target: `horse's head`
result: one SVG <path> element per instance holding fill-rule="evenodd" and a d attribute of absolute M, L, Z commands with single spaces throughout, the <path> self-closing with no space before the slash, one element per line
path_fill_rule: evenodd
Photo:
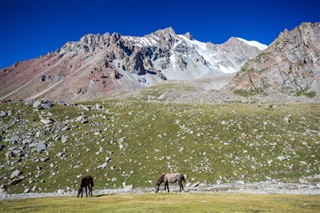
<path fill-rule="evenodd" d="M 77 197 L 81 196 L 79 195 L 81 194 L 82 196 L 83 192 L 83 188 L 81 186 L 78 190 L 78 194 Z"/>
<path fill-rule="evenodd" d="M 164 178 L 166 174 L 164 172 L 162 175 L 158 180 L 155 187 L 155 192 L 157 193 L 159 190 L 160 186 L 163 181 Z"/>
<path fill-rule="evenodd" d="M 158 186 L 160 185 L 156 185 L 155 188 L 155 193 L 158 193 L 160 187 Z"/>

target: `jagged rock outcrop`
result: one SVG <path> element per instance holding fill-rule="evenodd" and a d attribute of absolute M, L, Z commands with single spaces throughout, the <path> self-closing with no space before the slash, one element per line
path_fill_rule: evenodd
<path fill-rule="evenodd" d="M 179 35 L 170 27 L 150 34 L 143 37 L 123 36 L 117 33 L 100 35 L 89 34 L 84 36 L 78 42 L 68 42 L 56 51 L 32 60 L 17 63 L 0 71 L 0 78 L 1 88 L 0 99 L 32 99 L 42 97 L 49 99 L 69 101 L 95 99 L 110 95 L 127 93 L 166 80 L 191 80 L 213 76 L 218 76 L 238 71 L 246 61 L 262 52 L 258 47 L 238 38 L 232 38 L 222 45 L 215 45 L 211 43 L 203 43 L 194 39 L 190 33 Z"/>
<path fill-rule="evenodd" d="M 228 89 L 238 94 L 245 95 L 250 95 L 261 94 L 265 96 L 278 96 L 282 97 L 283 95 L 298 96 L 306 96 L 310 98 L 314 98 L 319 97 L 320 89 L 320 23 L 303 23 L 291 31 L 286 30 L 280 34 L 278 38 L 265 50 L 256 57 L 248 61 L 248 63 L 239 71 L 234 79 L 228 84 Z"/>

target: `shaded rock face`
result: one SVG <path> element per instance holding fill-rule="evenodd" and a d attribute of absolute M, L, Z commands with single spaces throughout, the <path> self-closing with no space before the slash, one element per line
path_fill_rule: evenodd
<path fill-rule="evenodd" d="M 52 100 L 75 101 L 101 98 L 116 93 L 120 94 L 133 91 L 166 80 L 190 80 L 236 72 L 249 60 L 261 52 L 258 48 L 236 38 L 232 38 L 223 44 L 217 45 L 210 43 L 203 43 L 194 39 L 190 33 L 179 35 L 171 28 L 166 28 L 142 37 L 124 36 L 117 33 L 100 35 L 88 34 L 84 36 L 78 42 L 68 42 L 56 51 L 28 61 L 18 62 L 14 65 L 0 71 L 0 78 L 1 88 L 0 99 L 35 99 L 39 97 L 44 97 Z M 141 74 L 145 80 L 141 81 Z"/>
<path fill-rule="evenodd" d="M 303 23 L 291 31 L 286 30 L 279 35 L 279 36 L 268 48 L 253 59 L 249 60 L 247 64 L 239 71 L 234 79 L 228 84 L 228 89 L 237 93 L 273 95 L 276 94 L 282 94 L 294 96 L 298 96 L 305 95 L 311 97 L 319 97 L 320 85 L 320 23 Z"/>

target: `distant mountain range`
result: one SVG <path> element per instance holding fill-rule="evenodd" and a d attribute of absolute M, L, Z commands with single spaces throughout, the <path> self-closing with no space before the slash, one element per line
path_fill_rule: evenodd
<path fill-rule="evenodd" d="M 230 92 L 242 96 L 262 95 L 266 96 L 278 94 L 293 95 L 306 95 L 312 98 L 319 97 L 319 50 L 320 38 L 319 23 L 304 23 L 290 32 L 286 30 L 268 47 L 256 41 L 247 41 L 243 39 L 234 37 L 222 44 L 203 43 L 194 39 L 190 33 L 179 35 L 171 28 L 156 31 L 143 37 L 123 36 L 117 33 L 100 35 L 87 34 L 77 42 L 68 42 L 59 49 L 46 55 L 27 61 L 19 62 L 0 71 L 0 82 L 1 88 L 0 99 L 28 99 L 43 98 L 68 101 L 88 100 L 106 97 L 111 95 L 129 93 L 165 81 L 177 80 L 190 81 L 227 76 L 231 77 L 220 92 Z"/>
<path fill-rule="evenodd" d="M 178 36 L 172 28 L 166 28 L 142 37 L 122 36 L 117 33 L 100 35 L 87 34 L 77 42 L 68 42 L 62 47 L 56 51 L 29 61 L 20 62 L 0 71 L 1 91 L 1 99 L 27 99 L 44 97 L 52 99 L 73 101 L 104 97 L 114 93 L 130 92 L 166 80 L 192 80 L 212 76 L 223 75 L 237 72 L 250 59 L 258 55 L 266 46 L 256 42 L 251 43 L 242 39 L 232 38 L 223 44 L 217 45 L 210 43 L 203 43 L 196 40 L 188 33 Z"/>

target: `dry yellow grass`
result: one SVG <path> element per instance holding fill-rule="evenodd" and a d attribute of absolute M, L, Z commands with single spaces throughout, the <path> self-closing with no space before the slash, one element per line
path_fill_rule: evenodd
<path fill-rule="evenodd" d="M 9 212 L 40 212 L 44 213 L 49 212 L 279 212 L 283 213 L 288 212 L 320 212 L 320 195 L 265 195 L 226 193 L 196 193 L 192 194 L 162 193 L 158 194 L 116 194 L 100 195 L 90 198 L 62 197 L 53 197 L 15 200 L 0 201 L 0 209 L 2 213 Z"/>

